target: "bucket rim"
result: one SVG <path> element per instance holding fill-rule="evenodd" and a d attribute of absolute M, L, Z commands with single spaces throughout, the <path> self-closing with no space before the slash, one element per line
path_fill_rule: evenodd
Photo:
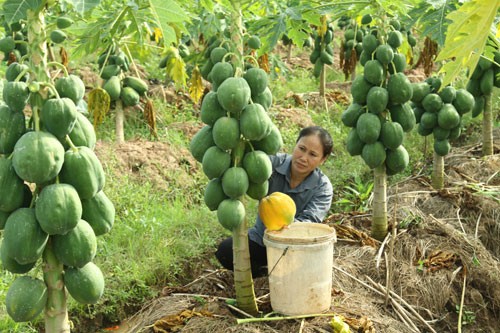
<path fill-rule="evenodd" d="M 264 240 L 278 243 L 289 244 L 314 244 L 333 241 L 335 244 L 336 240 L 336 234 L 335 229 L 327 225 L 322 223 L 308 222 L 300 222 L 298 221 L 291 224 L 288 229 L 295 229 L 295 230 L 311 228 L 315 229 L 323 234 L 311 236 L 301 237 L 287 235 L 287 229 L 276 232 L 277 231 L 271 231 L 265 230 L 264 236 Z"/>

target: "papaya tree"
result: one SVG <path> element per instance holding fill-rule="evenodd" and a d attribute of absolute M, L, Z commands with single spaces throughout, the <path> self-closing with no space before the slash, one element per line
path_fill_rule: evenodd
<path fill-rule="evenodd" d="M 230 49 L 228 41 L 231 37 L 231 33 L 227 11 L 224 7 L 219 6 L 211 11 L 207 8 L 203 8 L 198 15 L 199 19 L 194 21 L 188 28 L 191 34 L 191 44 L 195 44 L 194 48 L 197 52 L 188 58 L 196 64 L 196 68 L 192 71 L 190 82 L 191 86 L 199 85 L 203 85 L 202 78 L 213 84 L 218 84 L 212 79 L 210 74 L 221 56 Z M 259 66 L 269 73 L 270 72 L 267 54 L 262 53 L 261 40 L 258 35 L 250 33 L 247 26 L 244 24 L 249 22 L 242 21 L 244 26 L 243 41 L 243 55 L 247 57 L 246 63 Z M 195 79 L 199 80 L 197 84 Z M 193 98 L 196 102 L 199 100 Z"/>
<path fill-rule="evenodd" d="M 445 17 L 452 21 L 447 30 L 445 43 L 436 60 L 437 61 L 447 61 L 439 71 L 444 74 L 443 84 L 447 84 L 463 73 L 463 70 L 467 70 L 471 78 L 483 54 L 491 62 L 494 58 L 494 51 L 498 50 L 498 44 L 497 37 L 493 37 L 497 48 L 486 48 L 488 39 L 491 34 L 491 30 L 484 27 L 492 27 L 500 7 L 499 1 L 491 0 L 480 1 L 478 0 L 472 0 L 462 4 L 457 10 L 450 13 Z M 488 109 L 484 108 L 483 123 L 483 155 L 489 155 L 493 154 L 493 143 L 492 126 L 493 118 L 490 112 L 491 108 L 488 102 Z M 497 68 L 498 61 L 493 68 Z M 488 83 L 484 85 L 490 85 L 490 81 Z M 482 62 L 484 67 L 484 59 Z"/>
<path fill-rule="evenodd" d="M 464 89 L 457 89 L 449 83 L 444 87 L 442 77 L 432 76 L 432 72 L 439 69 L 440 63 L 434 61 L 440 49 L 445 43 L 447 29 L 452 21 L 447 18 L 447 15 L 457 10 L 460 5 L 457 1 L 446 2 L 436 6 L 429 6 L 428 2 L 422 1 L 409 12 L 409 19 L 405 19 L 406 24 L 421 35 L 425 35 L 424 47 L 420 53 L 419 59 L 415 67 L 422 65 L 428 78 L 423 82 L 413 83 L 413 91 L 412 104 L 418 126 L 418 133 L 423 137 L 433 137 L 433 165 L 431 183 L 434 188 L 439 189 L 444 188 L 444 158 L 451 150 L 450 141 L 457 139 L 461 133 L 462 123 L 461 119 L 464 114 L 470 111 L 474 103 L 473 96 Z"/>
<path fill-rule="evenodd" d="M 315 6 L 310 2 L 302 1 L 294 1 L 286 4 L 279 2 L 267 10 L 267 15 L 251 20 L 249 24 L 249 29 L 259 35 L 262 40 L 262 46 L 260 52 L 264 53 L 269 52 L 274 48 L 281 39 L 287 46 L 290 53 L 292 45 L 299 45 L 303 46 L 312 43 L 312 50 L 309 59 L 313 66 L 313 74 L 315 78 L 319 79 L 319 95 L 324 97 L 326 82 L 326 65 L 333 65 L 334 47 L 333 49 L 334 29 L 333 24 L 328 13 Z"/>
<path fill-rule="evenodd" d="M 252 34 L 260 36 L 262 44 L 257 53 L 258 56 L 271 53 L 280 42 L 287 47 L 287 55 L 288 63 L 290 60 L 292 46 L 303 47 L 311 44 L 311 36 L 317 36 L 319 31 L 320 39 L 322 33 L 326 33 L 326 21 L 322 25 L 321 15 L 315 8 L 313 3 L 306 1 L 268 1 L 267 4 L 263 9 L 260 3 L 256 2 L 246 5 L 249 9 L 244 11 L 248 31 Z M 281 74 L 286 72 L 286 66 L 279 66 Z M 317 42 L 315 48 L 325 49 L 326 43 L 321 46 Z M 317 77 L 319 78 L 321 70 L 317 70 Z M 252 14 L 259 13 L 259 15 Z"/>
<path fill-rule="evenodd" d="M 332 24 L 327 23 L 327 18 L 324 14 L 321 18 L 321 22 L 314 34 L 314 48 L 309 58 L 310 62 L 314 65 L 313 74 L 317 79 L 318 77 L 320 82 L 319 91 L 319 95 L 323 97 L 325 96 L 326 77 L 326 65 L 333 65 L 333 45 L 332 45 L 334 33 Z"/>
<path fill-rule="evenodd" d="M 5 104 L 0 107 L 0 178 L 1 187 L 0 204 L 2 219 L 3 236 L 0 253 L 3 268 L 15 274 L 16 278 L 9 288 L 6 297 L 7 314 L 16 322 L 32 321 L 44 311 L 46 332 L 70 332 L 67 305 L 68 292 L 78 303 L 91 304 L 98 302 L 104 290 L 104 276 L 98 266 L 93 263 L 97 250 L 96 237 L 108 232 L 113 224 L 115 211 L 112 203 L 103 191 L 105 177 L 102 165 L 93 151 L 96 141 L 95 133 L 90 121 L 76 108 L 84 97 L 85 86 L 79 77 L 67 73 L 67 69 L 60 63 L 47 62 L 47 45 L 64 41 L 62 29 L 67 29 L 71 22 L 58 20 L 62 8 L 53 1 L 37 1 L 21 2 L 8 0 L 3 3 L 2 14 L 8 27 L 16 26 L 16 32 L 26 30 L 27 54 L 9 65 L 6 72 L 6 82 L 3 89 L 3 100 Z M 63 75 L 54 77 L 48 69 L 53 66 L 63 69 Z M 66 1 L 78 8 L 78 2 Z"/>
<path fill-rule="evenodd" d="M 102 82 L 101 86 L 92 91 L 89 97 L 89 111 L 93 114 L 95 127 L 102 122 L 110 106 L 114 106 L 115 114 L 116 142 L 120 143 L 124 141 L 124 108 L 139 108 L 143 110 L 152 135 L 156 137 L 156 125 L 153 105 L 147 96 L 148 84 L 139 72 L 135 62 L 162 50 L 168 49 L 171 44 L 178 41 L 177 31 L 184 31 L 184 23 L 187 19 L 187 13 L 174 1 L 122 1 L 104 2 L 98 7 L 92 11 L 87 23 L 81 23 L 81 29 L 75 54 L 94 54 L 100 51 L 97 61 Z M 175 64 L 174 71 L 170 65 L 168 69 L 176 73 L 173 79 L 180 80 L 180 84 L 185 84 L 185 72 L 182 60 Z"/>
<path fill-rule="evenodd" d="M 414 85 L 414 94 L 413 98 L 415 115 L 419 124 L 418 133 L 425 136 L 433 133 L 434 141 L 434 153 L 432 179 L 432 186 L 438 190 L 444 187 L 444 156 L 450 151 L 451 147 L 449 140 L 457 139 L 461 132 L 461 123 L 456 115 L 450 118 L 452 109 L 456 110 L 461 119 L 463 114 L 472 111 L 472 117 L 478 117 L 484 110 L 483 127 L 483 138 L 485 143 L 490 141 L 486 139 L 491 133 L 491 96 L 494 86 L 500 85 L 495 79 L 495 73 L 499 70 L 497 65 L 486 57 L 481 57 L 468 82 L 465 89 L 459 89 L 455 92 L 453 87 L 449 85 L 438 92 L 442 79 L 434 78 L 427 79 L 425 83 L 418 83 Z M 456 119 L 457 127 L 445 129 L 447 120 L 454 122 L 452 118 Z M 432 105 L 437 103 L 442 106 L 435 114 Z M 483 154 L 485 150 L 486 143 L 483 147 Z M 493 52 L 498 55 L 498 50 Z M 444 114 L 446 109 L 448 116 Z"/>
<path fill-rule="evenodd" d="M 230 14 L 229 26 L 231 39 L 219 41 L 217 45 L 210 49 L 209 58 L 213 65 L 207 77 L 211 80 L 211 91 L 204 96 L 201 106 L 201 119 L 205 126 L 191 139 L 190 150 L 193 156 L 202 164 L 202 168 L 209 181 L 206 187 L 204 197 L 207 207 L 212 211 L 217 211 L 217 219 L 222 226 L 231 231 L 233 236 L 234 278 L 237 306 L 246 312 L 254 315 L 258 313 L 251 271 L 248 243 L 248 226 L 245 206 L 246 196 L 258 200 L 267 195 L 269 178 L 272 172 L 272 168 L 268 155 L 277 154 L 283 143 L 279 129 L 272 121 L 267 111 L 272 104 L 272 94 L 268 86 L 268 74 L 248 57 L 243 57 L 242 2 L 234 0 L 228 10 Z"/>
<path fill-rule="evenodd" d="M 370 154 L 371 150 L 375 151 L 375 148 L 371 149 L 369 145 L 367 145 L 366 138 L 362 139 L 357 132 L 351 131 L 347 141 L 348 152 L 349 150 L 352 155 L 361 154 L 364 160 L 375 170 L 374 201 L 372 233 L 376 238 L 382 238 L 385 236 L 387 225 L 385 209 L 385 175 L 384 170 L 376 163 L 383 159 L 388 160 L 389 156 L 388 152 L 384 156 L 383 147 L 379 146 L 377 154 Z M 451 120 L 450 122 L 442 120 L 443 123 L 446 122 L 445 127 L 451 126 L 450 124 L 455 123 L 460 120 L 460 112 L 464 113 L 470 110 L 470 94 L 466 94 L 468 91 L 463 90 L 459 95 L 464 97 L 464 102 L 452 104 L 455 108 L 446 107 L 446 112 L 442 113 L 447 117 L 442 116 L 443 119 Z M 436 140 L 434 146 L 440 152 L 435 154 L 435 174 L 434 178 L 437 186 L 441 186 L 443 175 L 442 169 L 443 161 L 442 157 L 449 151 L 450 146 L 448 140 Z M 353 81 L 351 90 L 355 104 L 359 104 L 363 105 L 363 98 L 367 98 L 367 92 L 371 87 L 366 85 L 366 80 L 357 79 Z M 457 76 L 459 72 L 463 69 L 462 63 L 457 62 L 453 64 L 447 63 L 441 70 L 447 74 L 443 81 L 439 80 L 439 85 L 438 89 L 447 87 L 452 80 L 450 79 Z M 491 15 L 494 16 L 498 8 L 498 4 L 493 5 L 493 2 L 487 1 L 482 4 L 481 10 L 488 11 L 488 15 L 481 16 L 481 22 L 477 22 L 475 26 L 479 30 L 479 26 L 484 26 L 484 23 L 488 22 L 489 27 L 492 21 Z M 403 102 L 401 110 L 403 112 L 395 111 L 393 106 L 388 107 L 390 115 L 390 119 L 394 124 L 394 121 L 399 122 L 398 118 L 404 122 L 412 117 L 406 117 L 402 115 L 413 111 L 409 105 Z M 358 122 L 354 122 L 352 118 L 358 120 L 361 116 L 357 117 L 354 111 L 358 108 L 351 105 L 345 112 L 346 121 L 357 128 Z M 386 36 L 384 41 L 384 37 L 377 34 L 377 40 L 382 43 L 390 41 L 390 34 L 394 35 L 397 34 L 397 29 L 392 29 Z M 479 38 L 478 39 L 483 41 L 483 45 L 478 45 L 477 39 L 474 42 L 474 50 L 482 49 L 484 47 L 484 41 L 488 33 L 475 36 Z M 372 71 L 371 67 L 374 66 L 372 62 L 368 61 L 364 65 L 364 76 L 369 75 Z M 448 31 L 454 31 L 453 33 L 455 37 L 450 38 L 449 36 L 446 37 L 446 41 L 455 40 L 458 35 L 453 23 L 448 26 Z M 468 6 L 463 5 L 471 15 L 474 10 L 475 13 L 474 5 L 467 2 Z M 389 101 L 391 94 L 391 87 L 390 82 L 394 75 L 393 73 L 387 81 L 387 89 L 389 92 Z M 465 30 L 469 29 L 470 21 L 462 20 L 456 20 L 461 24 L 467 24 L 464 28 Z M 461 60 L 470 59 L 472 53 L 472 49 L 468 48 L 466 53 L 467 57 L 462 57 Z M 379 161 L 371 161 L 369 156 L 379 156 Z M 398 59 L 394 56 L 393 68 L 397 68 Z M 458 48 L 449 48 L 453 50 L 453 56 L 456 56 Z M 453 22 L 453 12 L 446 16 Z M 471 36 L 470 32 L 462 35 L 462 39 L 466 36 Z M 366 131 L 363 129 L 358 132 L 365 132 L 362 137 L 366 136 Z M 412 122 L 416 122 L 415 114 L 414 112 Z M 437 114 L 433 117 L 433 120 L 438 121 Z M 456 17 L 465 18 L 460 14 L 456 14 Z M 462 107 L 462 111 L 454 110 L 459 105 L 458 109 Z M 363 41 L 363 48 L 367 47 L 365 41 Z M 377 51 L 374 58 L 378 60 Z M 386 13 L 392 10 L 382 10 Z M 420 119 L 419 129 L 421 126 L 422 120 Z M 412 97 L 413 91 L 408 99 L 408 100 Z M 479 21 L 479 16 L 474 18 Z M 438 135 L 443 135 L 444 130 Z M 376 50 L 378 51 L 380 45 L 378 45 Z M 392 67 L 392 63 L 388 68 L 388 70 Z M 382 34 L 384 33 L 384 29 L 381 30 Z M 407 85 L 403 84 L 400 86 L 403 87 Z M 442 108 L 437 108 L 436 111 L 438 111 Z M 484 8 L 488 6 L 490 7 L 488 9 Z M 450 131 L 451 127 L 446 130 Z M 448 56 L 452 55 L 448 52 Z M 410 91 L 414 90 L 410 87 Z M 365 124 L 364 120 L 361 124 Z M 366 118 L 368 116 L 362 115 Z M 369 66 L 367 71 L 367 65 Z M 403 123 L 399 123 L 403 126 Z"/>
<path fill-rule="evenodd" d="M 494 72 L 497 68 L 493 59 L 499 43 L 493 38 L 488 38 L 490 42 L 486 44 L 485 53 L 479 60 L 473 71 L 468 68 L 470 78 L 465 89 L 455 89 L 451 84 L 458 74 L 462 74 L 463 67 L 457 63 L 453 62 L 446 63 L 440 71 L 445 72 L 451 68 L 456 71 L 453 77 L 442 78 L 430 77 L 423 82 L 413 84 L 414 94 L 412 99 L 416 118 L 418 124 L 418 133 L 424 137 L 433 134 L 434 142 L 432 181 L 432 186 L 438 190 L 444 187 L 444 156 L 448 154 L 451 148 L 450 141 L 456 139 L 460 135 L 462 123 L 459 119 L 466 113 L 472 110 L 472 116 L 477 117 L 485 107 L 487 96 L 482 91 L 491 93 L 495 84 L 494 77 Z M 409 13 L 414 17 L 419 17 L 419 20 L 414 22 L 416 29 L 436 41 L 434 57 L 438 52 L 437 45 L 441 48 L 445 46 L 445 42 L 456 36 L 454 31 L 457 27 L 451 18 L 456 17 L 456 12 L 463 11 L 458 2 L 443 3 L 441 7 L 429 7 L 423 2 Z M 483 119 L 483 136 L 485 142 L 492 142 L 488 138 L 491 134 L 491 123 L 490 114 L 486 113 Z M 446 129 L 445 127 L 456 122 L 460 124 L 456 127 Z M 434 59 L 430 59 L 430 69 L 434 68 Z M 467 23 L 468 35 L 472 31 Z M 492 4 L 483 3 L 482 6 L 491 6 Z M 448 84 L 443 85 L 445 78 Z M 487 143 L 482 148 L 489 147 Z M 432 55 L 420 55 L 426 57 Z M 486 16 L 481 19 L 487 20 Z M 483 37 L 475 35 L 480 39 Z M 451 33 L 451 37 L 446 34 Z"/>
<path fill-rule="evenodd" d="M 412 85 L 404 73 L 406 66 L 406 56 L 398 51 L 403 42 L 403 37 L 401 32 L 395 28 L 395 21 L 385 28 L 385 20 L 380 19 L 376 36 L 368 32 L 372 38 L 364 40 L 362 46 L 368 60 L 364 63 L 362 75 L 357 75 L 352 82 L 351 90 L 352 102 L 342 114 L 342 122 L 351 129 L 347 138 L 346 145 L 348 153 L 352 156 L 361 156 L 363 160 L 374 172 L 372 234 L 374 238 L 381 240 L 386 236 L 388 230 L 387 219 L 387 203 L 386 188 L 387 176 L 402 172 L 409 163 L 409 156 L 403 145 L 404 133 L 412 130 L 415 124 L 415 117 L 409 102 L 413 94 Z M 375 17 L 382 18 L 382 14 Z"/>
<path fill-rule="evenodd" d="M 475 102 L 472 114 L 472 117 L 476 117 L 483 113 L 482 139 L 483 143 L 482 150 L 483 156 L 489 155 L 493 155 L 493 128 L 492 130 L 494 115 L 493 116 L 492 98 L 493 90 L 500 87 L 500 43 L 495 38 L 490 36 L 485 51 L 478 62 L 468 81 L 466 88 L 474 97 Z"/>
<path fill-rule="evenodd" d="M 259 35 L 263 43 L 258 53 L 268 53 L 272 51 L 280 41 L 284 35 L 295 45 L 302 46 L 310 37 L 313 33 L 315 27 L 321 27 L 321 15 L 328 13 L 323 13 L 317 10 L 314 3 L 307 1 L 292 1 L 288 2 L 278 1 L 269 1 L 265 8 L 261 8 L 260 4 L 256 2 L 247 5 L 249 10 L 245 10 L 244 14 L 247 21 L 248 28 L 251 33 Z M 257 17 L 250 16 L 253 12 L 263 13 Z"/>
<path fill-rule="evenodd" d="M 473 110 L 474 104 L 474 99 L 473 95 L 463 88 L 457 89 L 451 85 L 445 87 L 441 87 L 442 81 L 440 77 L 431 77 L 422 82 L 416 83 L 412 83 L 413 95 L 411 100 L 413 104 L 413 110 L 418 127 L 418 134 L 425 137 L 432 135 L 433 139 L 433 168 L 431 180 L 432 186 L 436 189 L 442 189 L 444 186 L 444 157 L 450 152 L 451 148 L 450 140 L 455 140 L 460 136 L 462 127 L 462 116 L 467 113 Z"/>

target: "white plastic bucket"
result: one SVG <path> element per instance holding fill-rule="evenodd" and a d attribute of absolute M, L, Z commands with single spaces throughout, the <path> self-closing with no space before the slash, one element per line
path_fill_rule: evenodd
<path fill-rule="evenodd" d="M 273 311 L 287 315 L 302 315 L 327 312 L 331 305 L 332 274 L 333 264 L 333 247 L 336 240 L 335 229 L 324 224 L 307 222 L 294 222 L 286 229 L 276 232 L 270 232 L 266 231 L 263 239 L 267 250 L 270 296 Z"/>

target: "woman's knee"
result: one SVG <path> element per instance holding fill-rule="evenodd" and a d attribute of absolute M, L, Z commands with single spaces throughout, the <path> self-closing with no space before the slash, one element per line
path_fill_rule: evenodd
<path fill-rule="evenodd" d="M 233 241 L 231 237 L 229 237 L 221 242 L 219 245 L 215 254 L 216 257 L 223 267 L 230 270 L 233 270 L 233 252 L 232 247 Z"/>
<path fill-rule="evenodd" d="M 264 276 L 267 274 L 267 263 L 266 248 L 250 240 L 249 241 L 249 247 L 252 275 L 254 278 Z M 230 237 L 221 242 L 216 250 L 215 255 L 218 260 L 223 267 L 229 270 L 234 270 L 233 261 L 233 239 Z"/>

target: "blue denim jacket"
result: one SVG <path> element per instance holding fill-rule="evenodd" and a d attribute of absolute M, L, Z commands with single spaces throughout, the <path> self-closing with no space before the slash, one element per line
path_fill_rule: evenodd
<path fill-rule="evenodd" d="M 290 185 L 290 175 L 291 155 L 280 153 L 270 157 L 273 167 L 273 171 L 269 181 L 269 187 L 268 194 L 275 192 L 281 192 L 289 195 L 294 201 L 296 205 L 296 210 L 295 221 L 322 222 L 329 210 L 331 205 L 333 194 L 333 189 L 329 179 L 317 168 L 300 184 L 295 188 L 292 189 Z M 263 238 L 265 227 L 258 215 L 255 225 L 249 229 L 249 238 L 264 247 Z"/>

